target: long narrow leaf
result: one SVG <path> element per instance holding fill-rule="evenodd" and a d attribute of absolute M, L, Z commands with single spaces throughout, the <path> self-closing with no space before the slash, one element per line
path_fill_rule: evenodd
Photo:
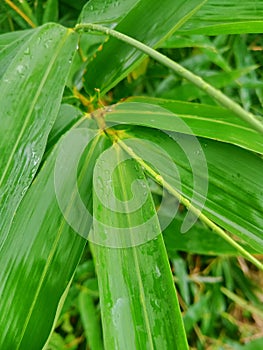
<path fill-rule="evenodd" d="M 179 308 L 169 265 L 153 203 L 149 190 L 141 169 L 136 164 L 134 160 L 125 159 L 124 151 L 115 145 L 111 152 L 103 157 L 95 169 L 93 182 L 94 208 L 94 231 L 92 248 L 96 263 L 99 283 L 105 349 L 187 349 L 185 337 Z M 112 175 L 112 181 L 108 182 L 109 174 L 115 161 L 117 166 Z M 112 190 L 114 195 L 107 196 Z"/>
<path fill-rule="evenodd" d="M 243 0 L 209 0 L 181 29 L 181 33 L 196 34 L 214 35 L 223 34 L 231 34 L 254 33 L 262 33 L 263 29 L 263 23 L 262 19 L 263 5 L 262 1 L 258 0 L 253 0 L 249 1 Z"/>
<path fill-rule="evenodd" d="M 107 121 L 126 124 L 140 125 L 158 129 L 187 133 L 191 133 L 193 135 L 221 141 L 234 144 L 261 154 L 263 154 L 263 135 L 258 133 L 246 123 L 242 120 L 238 118 L 230 112 L 223 108 L 195 103 L 191 103 L 162 99 L 143 97 L 133 97 L 128 99 L 125 103 L 110 108 L 106 115 Z M 188 130 L 183 126 L 186 124 L 190 127 Z"/>
<path fill-rule="evenodd" d="M 11 221 L 19 203 L 35 175 L 43 154 L 48 134 L 56 117 L 58 112 L 71 59 L 77 43 L 77 35 L 63 27 L 53 24 L 49 24 L 37 29 L 20 47 L 15 56 L 8 56 L 11 60 L 0 82 L 0 120 L 1 124 L 0 133 L 0 219 L 0 246 L 6 237 Z"/>
<path fill-rule="evenodd" d="M 130 127 L 123 133 L 123 137 L 130 137 L 137 140 L 131 144 L 134 151 L 143 159 L 148 152 L 159 168 L 163 170 L 163 175 L 168 183 L 190 200 L 194 195 L 195 199 L 194 205 L 200 206 L 204 203 L 203 213 L 217 224 L 236 235 L 258 252 L 262 252 L 263 242 L 263 200 L 262 183 L 263 163 L 261 158 L 248 151 L 223 143 L 205 139 L 199 139 L 201 148 L 196 148 L 196 139 L 192 136 L 180 134 L 175 134 L 172 138 L 162 132 L 141 128 L 132 129 Z M 193 181 L 193 176 L 198 181 L 208 181 L 208 192 L 203 191 L 202 186 L 197 186 L 198 183 Z M 158 145 L 162 152 L 158 151 L 147 141 L 151 141 L 153 145 Z M 203 157 L 204 155 L 208 171 L 208 179 L 206 180 L 206 171 Z M 178 172 L 171 166 L 174 161 Z"/>
<path fill-rule="evenodd" d="M 54 324 L 56 315 L 59 311 L 64 298 L 64 293 L 70 283 L 86 242 L 82 232 L 75 232 L 69 224 L 68 215 L 76 210 L 76 197 L 77 193 L 73 191 L 71 184 L 72 173 L 76 171 L 75 166 L 77 141 L 85 142 L 94 139 L 84 153 L 81 159 L 78 175 L 78 188 L 83 202 L 87 209 L 92 210 L 91 194 L 93 166 L 97 156 L 107 147 L 107 139 L 96 135 L 96 131 L 87 129 L 87 124 L 81 124 L 80 134 L 78 133 L 78 138 L 68 139 L 67 134 L 53 150 L 26 194 L 19 207 L 7 238 L 2 249 L 0 257 L 0 296 L 0 348 L 8 350 L 23 349 L 41 349 L 45 344 Z M 64 212 L 58 204 L 57 180 L 62 187 L 61 192 L 69 194 Z M 82 217 L 79 211 L 76 219 L 81 221 L 83 230 L 88 234 L 91 222 L 88 216 Z M 56 173 L 57 182 L 54 178 L 58 155 L 65 157 L 66 162 L 62 162 Z"/>

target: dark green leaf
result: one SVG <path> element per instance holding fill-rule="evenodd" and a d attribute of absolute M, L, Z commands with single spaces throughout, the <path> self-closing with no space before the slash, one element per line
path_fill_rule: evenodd
<path fill-rule="evenodd" d="M 139 40 L 150 46 L 156 47 L 162 41 L 170 34 L 181 26 L 187 19 L 191 17 L 194 13 L 205 1 L 199 0 L 178 0 L 175 5 L 174 0 L 168 0 L 162 1 L 162 6 L 157 2 L 149 2 L 141 0 L 136 2 L 136 6 L 127 11 L 123 19 L 123 10 L 126 6 L 120 9 L 120 16 L 113 16 L 114 20 L 117 17 L 118 23 L 115 29 Z M 143 59 L 144 55 L 136 49 L 113 38 L 111 38 L 103 44 L 103 48 L 96 53 L 96 57 L 87 65 L 87 72 L 85 75 L 85 80 L 84 85 L 88 93 L 94 94 L 94 88 L 99 88 L 104 95 L 110 88 L 114 86 L 132 70 Z M 109 10 L 111 19 L 113 11 L 110 5 L 105 11 Z M 107 11 L 103 17 L 104 22 L 107 15 Z"/>

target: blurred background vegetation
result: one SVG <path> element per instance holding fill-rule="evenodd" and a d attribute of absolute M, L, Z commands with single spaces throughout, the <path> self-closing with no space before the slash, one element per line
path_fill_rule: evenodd
<path fill-rule="evenodd" d="M 185 209 L 181 206 L 180 215 L 164 232 L 165 241 L 183 315 L 189 343 L 192 349 L 238 349 L 250 350 L 263 349 L 263 274 L 242 258 L 236 256 L 235 251 L 221 240 L 214 244 L 215 240 L 203 240 L 204 231 L 208 229 L 199 221 L 184 237 L 176 234 L 177 228 L 185 213 Z M 189 36 L 176 33 L 158 48 L 165 54 L 197 74 L 221 90 L 246 109 L 262 116 L 263 92 L 262 66 L 263 62 L 263 36 L 258 34 L 248 35 L 222 35 L 211 37 L 200 35 Z M 87 94 L 81 84 L 82 75 L 78 74 L 90 53 L 83 47 L 71 81 L 65 92 L 64 101 L 70 101 L 83 110 L 96 108 L 96 103 L 105 104 L 115 103 L 124 98 L 143 95 L 210 104 L 214 104 L 213 100 L 207 95 L 151 59 L 147 58 L 125 79 L 106 95 L 99 100 Z M 91 253 L 87 246 L 77 270 L 67 298 L 48 346 L 47 350 L 82 349 L 100 349 L 102 340 L 101 332 L 98 285 Z M 57 22 L 72 28 L 76 23 L 81 10 L 86 0 L 41 1 L 43 0 L 18 1 L 1 0 L 0 5 L 0 33 L 4 33 L 27 29 L 51 21 Z M 153 195 L 157 206 L 160 200 L 160 192 L 158 186 L 152 184 Z M 78 94 L 74 91 L 73 86 L 78 86 Z"/>

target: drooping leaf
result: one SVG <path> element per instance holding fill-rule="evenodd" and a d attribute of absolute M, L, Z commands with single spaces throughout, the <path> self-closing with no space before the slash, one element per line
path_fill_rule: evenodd
<path fill-rule="evenodd" d="M 77 36 L 72 31 L 55 24 L 48 24 L 35 30 L 29 37 L 18 46 L 17 53 L 13 44 L 11 55 L 5 56 L 5 60 L 10 59 L 0 82 L 0 106 L 0 120 L 1 124 L 0 133 L 0 218 L 0 246 L 7 234 L 11 222 L 18 205 L 35 175 L 43 154 L 48 134 L 58 113 L 66 79 L 70 66 L 70 62 L 77 43 Z"/>
<path fill-rule="evenodd" d="M 205 1 L 199 0 L 176 1 L 176 4 L 171 0 L 162 1 L 162 6 L 157 2 L 149 2 L 141 0 L 136 2 L 136 6 L 132 7 L 126 13 L 125 17 L 122 19 L 123 10 L 126 6 L 120 8 L 121 16 L 112 16 L 118 23 L 115 27 L 116 30 L 131 36 L 141 41 L 150 46 L 156 47 L 162 41 L 170 34 L 177 29 L 192 16 Z M 136 49 L 111 37 L 96 54 L 96 55 L 87 65 L 87 72 L 85 76 L 84 86 L 88 93 L 94 94 L 94 88 L 100 88 L 102 95 L 134 69 L 135 65 L 143 59 L 144 55 Z M 108 10 L 111 18 L 113 13 L 112 6 L 105 7 L 105 13 L 102 17 L 104 22 Z M 89 18 L 84 14 L 81 18 L 86 20 Z M 111 19 L 109 25 L 113 25 Z M 92 6 L 95 7 L 95 0 Z M 99 6 L 102 12 L 104 10 Z M 101 4 L 100 0 L 97 4 Z"/>
<path fill-rule="evenodd" d="M 173 131 L 179 132 L 221 141 L 234 144 L 261 154 L 263 154 L 263 136 L 258 133 L 245 122 L 224 108 L 201 104 L 176 101 L 171 100 L 145 97 L 131 97 L 126 102 L 109 108 L 106 117 L 108 121 L 123 124 L 127 124 L 140 125 L 158 129 Z M 189 129 L 184 126 L 189 126 Z"/>
<path fill-rule="evenodd" d="M 186 342 L 180 312 L 169 265 L 153 203 L 149 190 L 141 169 L 117 144 L 97 162 L 94 173 L 93 184 L 94 231 L 92 237 L 92 250 L 96 263 L 99 285 L 105 349 L 188 349 Z M 112 181 L 108 181 L 111 175 Z"/>

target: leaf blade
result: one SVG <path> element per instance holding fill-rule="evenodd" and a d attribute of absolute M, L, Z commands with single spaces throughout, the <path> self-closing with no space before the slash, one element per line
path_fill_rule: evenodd
<path fill-rule="evenodd" d="M 201 104 L 176 101 L 171 100 L 146 97 L 131 97 L 121 104 L 111 107 L 109 112 L 106 113 L 106 121 L 124 124 L 147 126 L 147 127 L 190 134 L 233 144 L 258 153 L 263 154 L 263 136 L 257 132 L 243 121 L 230 112 L 223 108 Z M 190 129 L 184 127 L 185 123 Z"/>
<path fill-rule="evenodd" d="M 28 40 L 22 43 L 21 47 L 8 66 L 0 82 L 1 93 L 0 100 L 1 107 L 0 114 L 1 127 L 0 134 L 0 148 L 1 152 L 0 165 L 0 197 L 1 207 L 0 211 L 1 219 L 0 228 L 2 243 L 6 236 L 15 211 L 24 194 L 34 177 L 43 154 L 48 134 L 50 130 L 58 112 L 71 59 L 77 43 L 77 35 L 58 25 L 49 24 L 35 30 Z M 59 66 L 61 71 L 57 72 Z"/>
<path fill-rule="evenodd" d="M 159 3 L 150 3 L 143 1 L 137 2 L 136 6 L 129 11 L 123 19 L 116 25 L 116 30 L 132 36 L 150 46 L 157 46 L 167 36 L 181 26 L 205 1 L 197 0 L 180 1 L 175 4 L 172 0 L 164 0 L 160 8 Z M 110 88 L 114 86 L 122 79 L 143 59 L 144 55 L 133 48 L 111 37 L 103 46 L 102 50 L 98 51 L 95 58 L 88 63 L 85 78 L 84 86 L 88 93 L 94 94 L 94 88 L 99 88 L 102 94 L 106 93 Z"/>
<path fill-rule="evenodd" d="M 21 202 L 11 226 L 9 234 L 3 245 L 0 258 L 1 268 L 0 276 L 1 284 L 0 290 L 1 296 L 0 302 L 1 306 L 0 325 L 1 329 L 0 340 L 0 346 L 10 349 L 30 348 L 33 343 L 35 348 L 42 348 L 47 340 L 60 307 L 59 303 L 63 302 L 64 294 L 70 283 L 86 242 L 85 238 L 75 232 L 68 222 L 66 215 L 59 206 L 57 201 L 58 195 L 54 180 L 56 163 L 61 150 L 63 153 L 63 141 L 67 136 L 66 134 L 54 148 Z M 91 209 L 91 186 L 93 166 L 97 156 L 107 145 L 105 138 L 96 137 L 97 130 L 88 130 L 88 124 L 84 122 L 78 126 L 85 129 L 82 135 L 86 143 L 88 135 L 94 142 L 89 145 L 80 164 L 78 176 L 78 183 L 81 197 L 87 208 Z M 65 185 L 64 192 L 71 194 L 72 189 L 69 185 L 71 176 L 75 169 L 72 160 L 76 155 L 76 142 L 71 143 L 69 139 L 65 139 L 71 151 L 68 155 L 67 169 L 59 173 L 59 180 Z M 91 220 L 82 221 L 87 233 L 91 224 Z M 67 204 L 67 208 L 71 210 L 75 198 L 75 194 Z M 97 146 L 95 151 L 93 145 Z M 73 127 L 70 132 L 76 129 Z"/>
<path fill-rule="evenodd" d="M 250 2 L 234 0 L 226 1 L 213 0 L 208 2 L 181 28 L 181 33 L 213 35 L 224 34 L 231 34 L 254 33 L 262 33 L 263 25 L 261 14 L 263 10 L 262 2 L 255 0 Z M 236 15 L 233 21 L 233 10 Z"/>
<path fill-rule="evenodd" d="M 134 165 L 134 161 L 131 161 L 119 169 L 117 175 L 113 176 L 113 184 L 117 198 L 115 204 L 120 200 L 127 204 L 126 211 L 122 212 L 112 211 L 110 217 L 106 202 L 102 202 L 94 187 L 94 233 L 95 243 L 92 243 L 92 251 L 96 262 L 101 300 L 102 320 L 106 349 L 121 349 L 125 348 L 134 349 L 142 348 L 147 349 L 161 348 L 168 349 L 175 346 L 181 349 L 188 349 L 185 337 L 178 303 L 175 292 L 170 269 L 159 226 L 158 221 L 154 221 L 150 235 L 154 234 L 155 238 L 144 241 L 139 245 L 136 236 L 136 226 L 143 224 L 144 215 L 149 216 L 149 212 L 154 215 L 154 209 L 151 197 L 147 198 L 143 206 L 135 212 L 131 211 L 128 202 L 131 197 L 130 183 L 139 177 L 144 193 L 147 185 L 140 169 Z M 111 245 L 99 243 L 96 238 L 105 236 L 115 239 L 110 241 Z M 148 230 L 142 225 L 141 232 L 144 238 Z M 109 164 L 104 163 L 104 172 L 109 170 Z M 113 235 L 108 236 L 104 224 L 106 225 L 108 234 L 112 228 Z M 99 173 L 103 176 L 102 167 L 99 167 Z M 117 231 L 115 227 L 116 223 L 121 230 Z M 119 333 L 120 325 L 124 331 Z M 96 171 L 93 179 L 96 181 Z M 125 233 L 129 235 L 127 240 Z M 163 293 L 167 295 L 163 299 Z M 155 271 L 151 270 L 154 265 Z M 126 245 L 128 240 L 130 245 Z"/>
<path fill-rule="evenodd" d="M 123 134 L 123 138 L 128 137 L 136 138 L 136 143 L 133 141 L 133 146 L 134 152 L 143 159 L 145 151 L 152 152 L 152 159 L 159 163 L 159 167 L 163 170 L 163 175 L 168 183 L 189 200 L 195 195 L 194 206 L 199 207 L 199 203 L 204 204 L 202 211 L 208 218 L 228 231 L 236 235 L 243 241 L 257 251 L 261 253 L 263 245 L 263 222 L 262 218 L 263 206 L 263 193 L 261 188 L 263 165 L 262 159 L 254 154 L 231 145 L 211 140 L 207 140 L 198 139 L 201 146 L 202 151 L 194 149 L 195 142 L 192 140 L 193 136 L 180 134 L 175 134 L 175 140 L 162 132 L 150 130 L 145 128 L 134 128 L 128 127 Z M 199 165 L 199 159 L 202 153 L 204 154 L 209 172 L 208 183 L 209 185 L 207 194 L 202 193 L 202 187 L 195 187 L 193 183 L 193 175 L 202 183 L 207 178 L 201 163 Z M 148 142 L 144 143 L 144 139 L 158 145 L 163 151 L 167 152 L 166 157 L 157 157 L 156 149 L 150 150 Z M 171 157 L 179 170 L 180 178 L 171 167 Z M 192 175 L 193 159 L 196 159 L 197 167 Z M 178 145 L 189 145 L 184 150 Z M 205 203 L 203 202 L 204 194 L 206 199 Z M 252 176 L 251 169 L 253 169 L 253 181 Z"/>

